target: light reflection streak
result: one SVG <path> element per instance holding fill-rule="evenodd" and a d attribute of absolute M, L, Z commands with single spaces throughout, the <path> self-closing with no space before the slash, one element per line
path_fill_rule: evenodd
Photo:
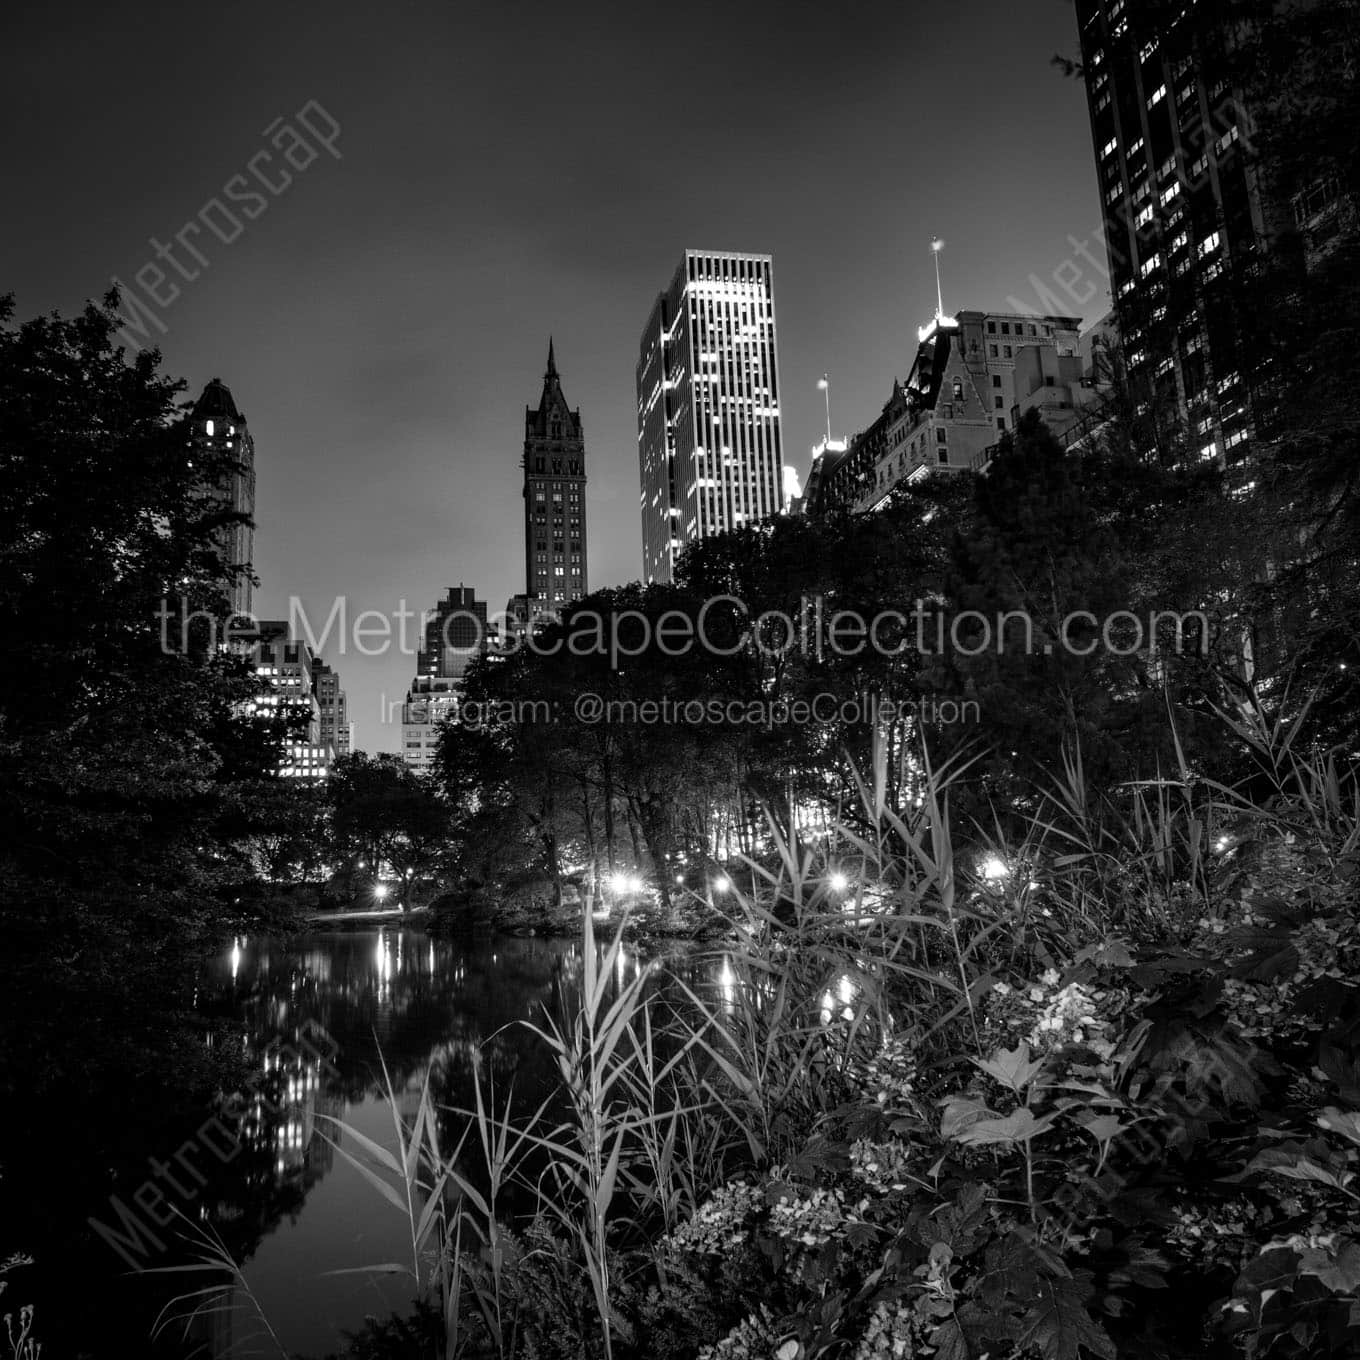
<path fill-rule="evenodd" d="M 724 1013 L 732 1016 L 735 1012 L 736 975 L 733 970 L 729 956 L 724 955 L 718 981 Z"/>

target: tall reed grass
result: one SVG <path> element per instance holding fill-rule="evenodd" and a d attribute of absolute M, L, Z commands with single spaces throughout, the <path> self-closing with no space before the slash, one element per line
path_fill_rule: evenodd
<path fill-rule="evenodd" d="M 769 855 L 749 862 L 751 889 L 729 894 L 730 941 L 709 957 L 706 984 L 651 967 L 621 981 L 626 920 L 600 943 L 590 913 L 583 914 L 581 985 L 526 1025 L 556 1065 L 559 1096 L 520 1116 L 478 1070 L 469 1108 L 440 1108 L 426 1076 L 413 1116 L 403 1118 L 385 1066 L 382 1077 L 393 1123 L 390 1148 L 340 1124 L 335 1148 L 409 1224 L 409 1259 L 367 1268 L 405 1275 L 442 1318 L 442 1355 L 516 1356 L 544 1296 L 588 1298 L 590 1317 L 579 1350 L 611 1360 L 631 1339 L 631 1320 L 619 1302 L 672 1268 L 665 1241 L 719 1188 L 737 1176 L 795 1163 L 849 1097 L 852 1076 L 889 1044 L 909 1046 L 929 1088 L 987 1058 L 977 1008 L 998 975 L 1048 967 L 1110 937 L 1179 938 L 1191 921 L 1215 912 L 1213 858 L 1249 837 L 1277 843 L 1305 833 L 1335 860 L 1360 853 L 1360 789 L 1334 756 L 1300 750 L 1300 723 L 1269 725 L 1257 709 L 1222 716 L 1266 780 L 1266 799 L 1198 776 L 1176 741 L 1177 768 L 1167 776 L 1096 794 L 1088 784 L 1079 748 L 1068 751 L 1060 777 L 1036 793 L 1033 812 L 1018 836 L 975 826 L 962 835 L 951 817 L 951 790 L 970 768 L 967 759 L 933 767 L 927 751 L 892 771 L 882 746 L 854 784 L 859 805 L 830 838 L 811 845 L 768 825 Z M 891 806 L 888 789 L 912 789 L 906 814 Z M 534 1206 L 514 1222 L 509 1194 Z"/>

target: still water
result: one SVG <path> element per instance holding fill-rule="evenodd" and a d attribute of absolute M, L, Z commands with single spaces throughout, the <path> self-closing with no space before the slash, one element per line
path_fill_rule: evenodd
<path fill-rule="evenodd" d="M 98 1062 L 104 1097 L 88 1075 L 67 1082 L 90 1124 L 83 1142 L 63 1133 L 18 1159 L 31 1168 L 54 1158 L 74 1169 L 38 1198 L 42 1176 L 13 1183 L 15 1156 L 5 1168 L 17 1234 L 39 1262 L 12 1278 L 4 1308 L 36 1301 L 45 1356 L 286 1354 L 318 1357 L 337 1352 L 367 1317 L 410 1313 L 412 1288 L 403 1277 L 333 1272 L 410 1259 L 409 1224 L 342 1154 L 366 1156 L 348 1129 L 393 1147 L 391 1110 L 383 1094 L 385 1064 L 401 1110 L 413 1111 L 425 1080 L 443 1105 L 469 1107 L 475 1070 L 526 1114 L 555 1089 L 555 1069 L 540 1040 L 518 1021 L 541 1017 L 544 1007 L 574 1002 L 583 962 L 579 942 L 505 938 L 472 943 L 434 940 L 418 931 L 387 928 L 236 941 L 210 959 L 185 993 L 181 1056 L 157 1061 L 180 1064 L 193 1099 L 138 1098 L 137 1075 L 111 1076 L 107 1057 Z M 191 1260 L 188 1238 L 195 1231 L 213 1231 L 244 1270 L 226 1305 L 214 1315 L 168 1329 L 154 1348 L 145 1341 L 147 1324 L 174 1294 L 220 1282 L 221 1276 L 147 1273 Z M 226 1088 L 194 1085 L 188 1051 L 208 1054 L 207 1071 L 231 1073 Z M 629 950 L 618 968 L 619 982 L 646 965 Z M 68 1308 L 73 1270 L 86 1307 Z M 52 1268 L 59 1263 L 68 1285 L 54 1289 Z M 41 1110 L 28 1139 L 42 1138 Z"/>

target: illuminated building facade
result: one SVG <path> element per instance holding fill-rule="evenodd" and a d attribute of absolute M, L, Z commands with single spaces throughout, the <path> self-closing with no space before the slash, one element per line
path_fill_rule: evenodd
<path fill-rule="evenodd" d="M 646 581 L 671 581 L 676 558 L 689 543 L 706 536 L 760 521 L 782 511 L 784 486 L 772 263 L 770 255 L 686 250 L 667 291 L 658 296 L 643 332 L 636 374 L 643 568 Z"/>
<path fill-rule="evenodd" d="M 899 484 L 936 473 L 979 469 L 1020 412 L 1035 404 L 1044 407 L 1065 430 L 1075 423 L 1076 408 L 1095 401 L 1094 380 L 1088 381 L 1081 357 L 1079 318 L 966 310 L 952 317 L 940 315 L 919 330 L 917 352 L 905 383 L 896 382 L 876 421 L 851 439 L 842 454 L 825 453 L 809 481 L 808 514 L 838 506 L 864 512 L 881 506 Z"/>
<path fill-rule="evenodd" d="M 418 674 L 412 681 L 402 708 L 402 757 L 406 765 L 417 773 L 428 774 L 434 770 L 440 723 L 457 712 L 460 696 L 460 683 L 458 679 Z"/>
<path fill-rule="evenodd" d="M 463 679 L 472 661 L 486 652 L 489 644 L 486 602 L 477 598 L 473 589 L 460 585 L 449 590 L 426 620 L 416 674 L 402 704 L 402 758 L 407 766 L 419 773 L 428 773 L 433 769 L 440 724 L 457 711 Z"/>
<path fill-rule="evenodd" d="M 327 777 L 335 755 L 335 746 L 322 737 L 322 707 L 317 695 L 316 666 L 321 666 L 334 677 L 304 641 L 293 637 L 286 621 L 260 621 L 255 629 L 253 651 L 256 675 L 266 684 L 264 692 L 255 698 L 254 711 L 261 718 L 287 720 L 290 731 L 285 743 L 278 772 L 284 778 L 313 780 Z"/>
<path fill-rule="evenodd" d="M 244 568 L 227 592 L 233 614 L 250 615 L 253 599 L 250 571 L 253 558 L 255 495 L 254 445 L 244 417 L 238 409 L 230 391 L 220 379 L 214 378 L 205 387 L 190 415 L 190 447 L 199 455 L 227 453 L 233 468 L 210 493 L 226 509 L 244 518 L 224 528 L 219 535 L 219 548 L 225 561 L 233 567 Z"/>
<path fill-rule="evenodd" d="M 1213 0 L 1156 6 L 1132 0 L 1077 0 L 1077 13 L 1110 273 L 1131 386 L 1143 409 L 1153 408 L 1184 426 L 1199 457 L 1231 466 L 1242 461 L 1264 413 L 1241 368 L 1237 328 L 1227 288 L 1234 271 L 1247 269 L 1265 248 L 1273 227 L 1249 149 L 1252 127 L 1239 93 L 1225 74 L 1231 30 Z"/>
<path fill-rule="evenodd" d="M 518 649 L 528 637 L 534 634 L 542 627 L 558 618 L 560 613 L 548 602 L 523 594 L 516 594 L 507 601 L 504 614 L 498 622 L 497 654 L 501 655 Z"/>
<path fill-rule="evenodd" d="M 347 697 L 341 686 L 338 673 L 317 657 L 312 666 L 313 688 L 319 711 L 319 740 L 321 745 L 331 747 L 336 757 L 351 754 L 353 747 L 353 727 L 348 718 Z"/>
<path fill-rule="evenodd" d="M 426 620 L 423 632 L 422 646 L 418 655 L 418 671 L 422 675 L 461 679 L 471 661 L 485 649 L 488 629 L 486 603 L 477 598 L 473 589 L 461 585 L 447 589 L 446 594 Z"/>
<path fill-rule="evenodd" d="M 814 514 L 821 503 L 822 479 L 825 471 L 836 464 L 848 448 L 848 440 L 828 437 L 820 441 L 812 449 L 811 463 L 807 482 L 800 495 L 791 502 L 789 510 L 792 515 L 805 515 Z"/>
<path fill-rule="evenodd" d="M 555 616 L 563 607 L 587 594 L 586 483 L 585 452 L 580 411 L 570 409 L 564 397 L 551 338 L 539 407 L 526 407 L 523 453 L 523 483 L 526 580 L 525 612 Z"/>

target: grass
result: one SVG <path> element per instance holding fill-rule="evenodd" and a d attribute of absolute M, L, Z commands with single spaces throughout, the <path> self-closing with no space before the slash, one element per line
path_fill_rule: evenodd
<path fill-rule="evenodd" d="M 414 1115 L 403 1119 L 385 1067 L 382 1076 L 393 1125 L 390 1148 L 340 1124 L 335 1148 L 409 1224 L 409 1259 L 365 1268 L 404 1275 L 440 1315 L 443 1356 L 637 1355 L 660 1344 L 657 1318 L 685 1316 L 693 1351 L 731 1326 L 733 1301 L 752 1297 L 737 1281 L 695 1276 L 673 1244 L 720 1221 L 709 1207 L 734 1184 L 766 1187 L 763 1214 L 773 1262 L 801 1259 L 795 1356 L 834 1352 L 845 1317 L 863 1318 L 873 1298 L 872 1328 L 902 1326 L 908 1299 L 922 1354 L 945 1353 L 942 1328 L 963 1327 L 966 1280 L 950 1279 L 948 1260 L 932 1247 L 916 1274 L 937 1284 L 875 1295 L 894 1256 L 861 1271 L 857 1294 L 809 1288 L 807 1242 L 823 1242 L 815 1222 L 789 1245 L 767 1226 L 795 1213 L 836 1217 L 847 1158 L 895 1156 L 915 1140 L 936 1147 L 939 1160 L 901 1172 L 901 1224 L 911 1225 L 913 1195 L 936 1216 L 988 1214 L 997 1261 L 1028 1241 L 1007 1280 L 1038 1270 L 1024 1297 L 1052 1297 L 1077 1328 L 1092 1306 L 1062 1254 L 1094 1259 L 1099 1195 L 1076 1214 L 1058 1201 L 1076 1166 L 1093 1186 L 1128 1164 L 1127 1130 L 1165 1127 L 1165 1111 L 1146 1092 L 1195 1080 L 1196 1044 L 1213 1058 L 1214 1032 L 1190 1028 L 1159 1070 L 1152 1023 L 1130 1011 L 1123 1033 L 1076 1071 L 1026 1044 L 998 1048 L 998 1000 L 1040 975 L 1064 978 L 1037 987 L 1048 1007 L 1088 1006 L 1095 978 L 1122 987 L 1136 950 L 1183 946 L 1216 922 L 1227 930 L 1244 900 L 1232 854 L 1249 841 L 1269 856 L 1305 841 L 1334 883 L 1353 871 L 1360 849 L 1360 794 L 1354 772 L 1332 755 L 1302 751 L 1299 721 L 1283 727 L 1249 710 L 1223 716 L 1227 732 L 1255 757 L 1257 793 L 1198 778 L 1181 753 L 1171 775 L 1095 795 L 1075 749 L 1018 836 L 976 827 L 961 839 L 951 817 L 951 791 L 968 762 L 933 768 L 927 754 L 891 772 L 881 751 L 858 782 L 855 824 L 814 845 L 790 840 L 770 820 L 767 858 L 749 864 L 751 889 L 728 894 L 730 941 L 708 959 L 716 986 L 619 966 L 626 921 L 604 942 L 584 914 L 581 984 L 526 1026 L 556 1064 L 559 1097 L 519 1116 L 478 1071 L 470 1109 L 439 1107 L 426 1077 Z M 867 1222 L 847 1233 L 843 1263 L 885 1231 Z M 888 788 L 912 790 L 905 813 L 890 805 Z M 507 1206 L 511 1191 L 534 1207 L 516 1218 Z M 1010 1298 L 1000 1283 L 986 1297 L 1003 1312 Z M 883 1073 L 906 1053 L 910 1079 Z M 972 1170 L 951 1193 L 949 1165 Z M 949 1297 L 951 1312 L 929 1314 L 928 1300 Z M 1105 1330 L 1086 1347 L 1113 1355 Z M 1163 1260 L 1142 1238 L 1126 1250 Z M 1353 1193 L 1340 1172 L 1328 1172 L 1342 1197 Z M 758 1311 L 741 1324 L 754 1336 L 764 1324 Z M 1049 1325 L 1019 1312 L 1018 1328 Z M 994 1189 L 975 1203 L 970 1184 Z"/>

